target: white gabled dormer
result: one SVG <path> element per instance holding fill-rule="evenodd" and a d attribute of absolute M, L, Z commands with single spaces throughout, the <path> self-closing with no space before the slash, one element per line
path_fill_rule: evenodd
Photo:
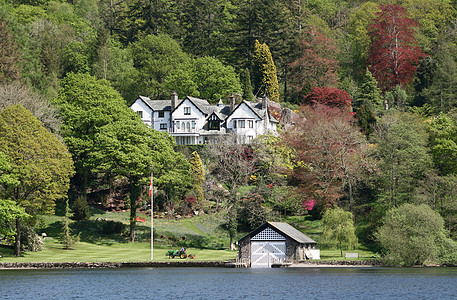
<path fill-rule="evenodd" d="M 129 107 L 139 114 L 143 122 L 151 127 L 156 130 L 161 131 L 170 131 L 170 127 L 172 100 L 151 100 L 150 98 L 143 96 L 139 96 L 135 102 Z"/>
<path fill-rule="evenodd" d="M 132 110 L 138 114 L 143 122 L 147 125 L 152 126 L 153 120 L 153 110 L 149 105 L 146 100 L 151 100 L 147 97 L 141 96 L 139 96 L 136 100 L 130 107 Z"/>
<path fill-rule="evenodd" d="M 259 135 L 258 131 L 262 128 L 262 119 L 252 108 L 246 101 L 242 101 L 231 113 L 226 119 L 226 126 L 228 131 L 233 131 L 237 135 L 237 139 L 239 143 L 249 143 L 258 135 Z"/>

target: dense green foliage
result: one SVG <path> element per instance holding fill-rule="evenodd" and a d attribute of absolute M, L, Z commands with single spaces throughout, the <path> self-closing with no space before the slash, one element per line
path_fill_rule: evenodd
<path fill-rule="evenodd" d="M 10 170 L 5 170 L 14 177 L 7 180 L 2 180 L 1 199 L 9 199 L 15 201 L 17 205 L 23 207 L 28 214 L 33 215 L 41 213 L 50 213 L 54 212 L 55 201 L 67 196 L 71 177 L 74 173 L 73 164 L 70 154 L 64 144 L 51 133 L 45 129 L 40 121 L 21 105 L 10 105 L 0 115 L 0 151 L 9 158 Z M 20 256 L 20 236 L 16 236 L 16 254 Z M 20 218 L 16 220 L 16 234 L 19 234 Z"/>
<path fill-rule="evenodd" d="M 407 266 L 438 262 L 451 250 L 455 251 L 455 245 L 446 238 L 446 233 L 443 218 L 436 212 L 426 205 L 417 206 L 410 204 L 404 204 L 396 208 L 389 210 L 383 220 L 383 224 L 377 233 L 377 237 L 386 254 L 385 262 L 390 264 Z M 446 249 L 453 246 L 454 249 Z"/>
<path fill-rule="evenodd" d="M 99 203 L 114 195 L 130 208 L 130 240 L 134 239 L 136 209 L 146 208 L 145 187 L 153 170 L 156 207 L 173 215 L 195 184 L 189 159 L 194 149 L 185 154 L 177 153 L 171 136 L 146 128 L 128 106 L 139 95 L 166 100 L 174 90 L 183 98 L 187 95 L 204 98 L 213 103 L 233 95 L 248 100 L 265 95 L 291 109 L 284 110 L 272 105 L 270 111 L 279 122 L 280 135 L 257 138 L 251 147 L 227 144 L 198 149 L 205 179 L 198 180 L 198 198 L 205 197 L 204 212 L 226 210 L 230 212 L 226 227 L 233 239 L 240 228 L 250 228 L 265 219 L 279 220 L 284 215 L 309 214 L 318 219 L 330 208 L 341 207 L 353 214 L 359 240 L 377 248 L 374 235 L 387 211 L 403 204 L 427 204 L 444 219 L 446 234 L 453 238 L 457 237 L 457 164 L 457 118 L 455 113 L 457 94 L 456 1 L 433 0 L 371 1 L 207 0 L 203 1 L 161 0 L 85 0 L 63 1 L 36 0 L 32 1 L 0 1 L 0 110 L 12 120 L 15 116 L 24 126 L 0 124 L 3 133 L 12 140 L 0 143 L 0 199 L 14 200 L 18 209 L 7 205 L 8 236 L 12 233 L 11 216 L 24 210 L 28 213 L 52 212 L 55 199 L 66 197 L 73 166 L 69 156 L 59 139 L 63 139 L 73 158 L 76 174 L 72 177 L 69 197 L 78 218 L 87 218 L 86 194 L 107 193 L 96 197 Z M 46 160 L 27 163 L 19 154 L 47 156 L 54 147 L 60 156 L 51 163 Z M 37 128 L 37 133 L 20 135 L 27 126 Z M 298 109 L 307 102 L 320 105 Z M 32 113 L 25 113 L 18 103 Z M 31 183 L 43 184 L 39 189 Z"/>

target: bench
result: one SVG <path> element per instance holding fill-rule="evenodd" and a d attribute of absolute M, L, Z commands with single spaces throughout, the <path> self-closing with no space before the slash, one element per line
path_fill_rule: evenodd
<path fill-rule="evenodd" d="M 358 258 L 359 256 L 359 254 L 357 253 L 345 253 L 345 259 L 350 258 Z"/>

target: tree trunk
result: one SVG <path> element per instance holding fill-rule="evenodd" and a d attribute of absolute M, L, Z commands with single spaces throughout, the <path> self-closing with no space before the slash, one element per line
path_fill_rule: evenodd
<path fill-rule="evenodd" d="M 14 255 L 17 256 L 21 256 L 21 244 L 20 239 L 21 241 L 20 221 L 20 218 L 17 218 L 16 221 L 16 233 L 14 251 Z"/>
<path fill-rule="evenodd" d="M 340 249 L 341 257 L 343 257 L 342 241 L 342 240 L 341 238 L 339 242 L 340 242 Z"/>
<path fill-rule="evenodd" d="M 136 217 L 137 201 L 141 193 L 141 188 L 138 184 L 138 178 L 134 177 L 135 178 L 130 178 L 129 188 L 130 196 L 130 242 L 135 242 Z"/>

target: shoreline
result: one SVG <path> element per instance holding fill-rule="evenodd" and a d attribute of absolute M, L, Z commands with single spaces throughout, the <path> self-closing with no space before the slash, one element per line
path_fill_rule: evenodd
<path fill-rule="evenodd" d="M 83 268 L 87 269 L 106 268 L 147 268 L 180 267 L 202 267 L 223 268 L 232 267 L 233 262 L 227 261 L 163 261 L 159 262 L 8 262 L 0 263 L 0 270 L 13 269 L 74 269 Z M 286 265 L 282 267 L 295 268 L 319 268 L 356 267 L 380 267 L 382 266 L 373 261 L 304 261 Z"/>

